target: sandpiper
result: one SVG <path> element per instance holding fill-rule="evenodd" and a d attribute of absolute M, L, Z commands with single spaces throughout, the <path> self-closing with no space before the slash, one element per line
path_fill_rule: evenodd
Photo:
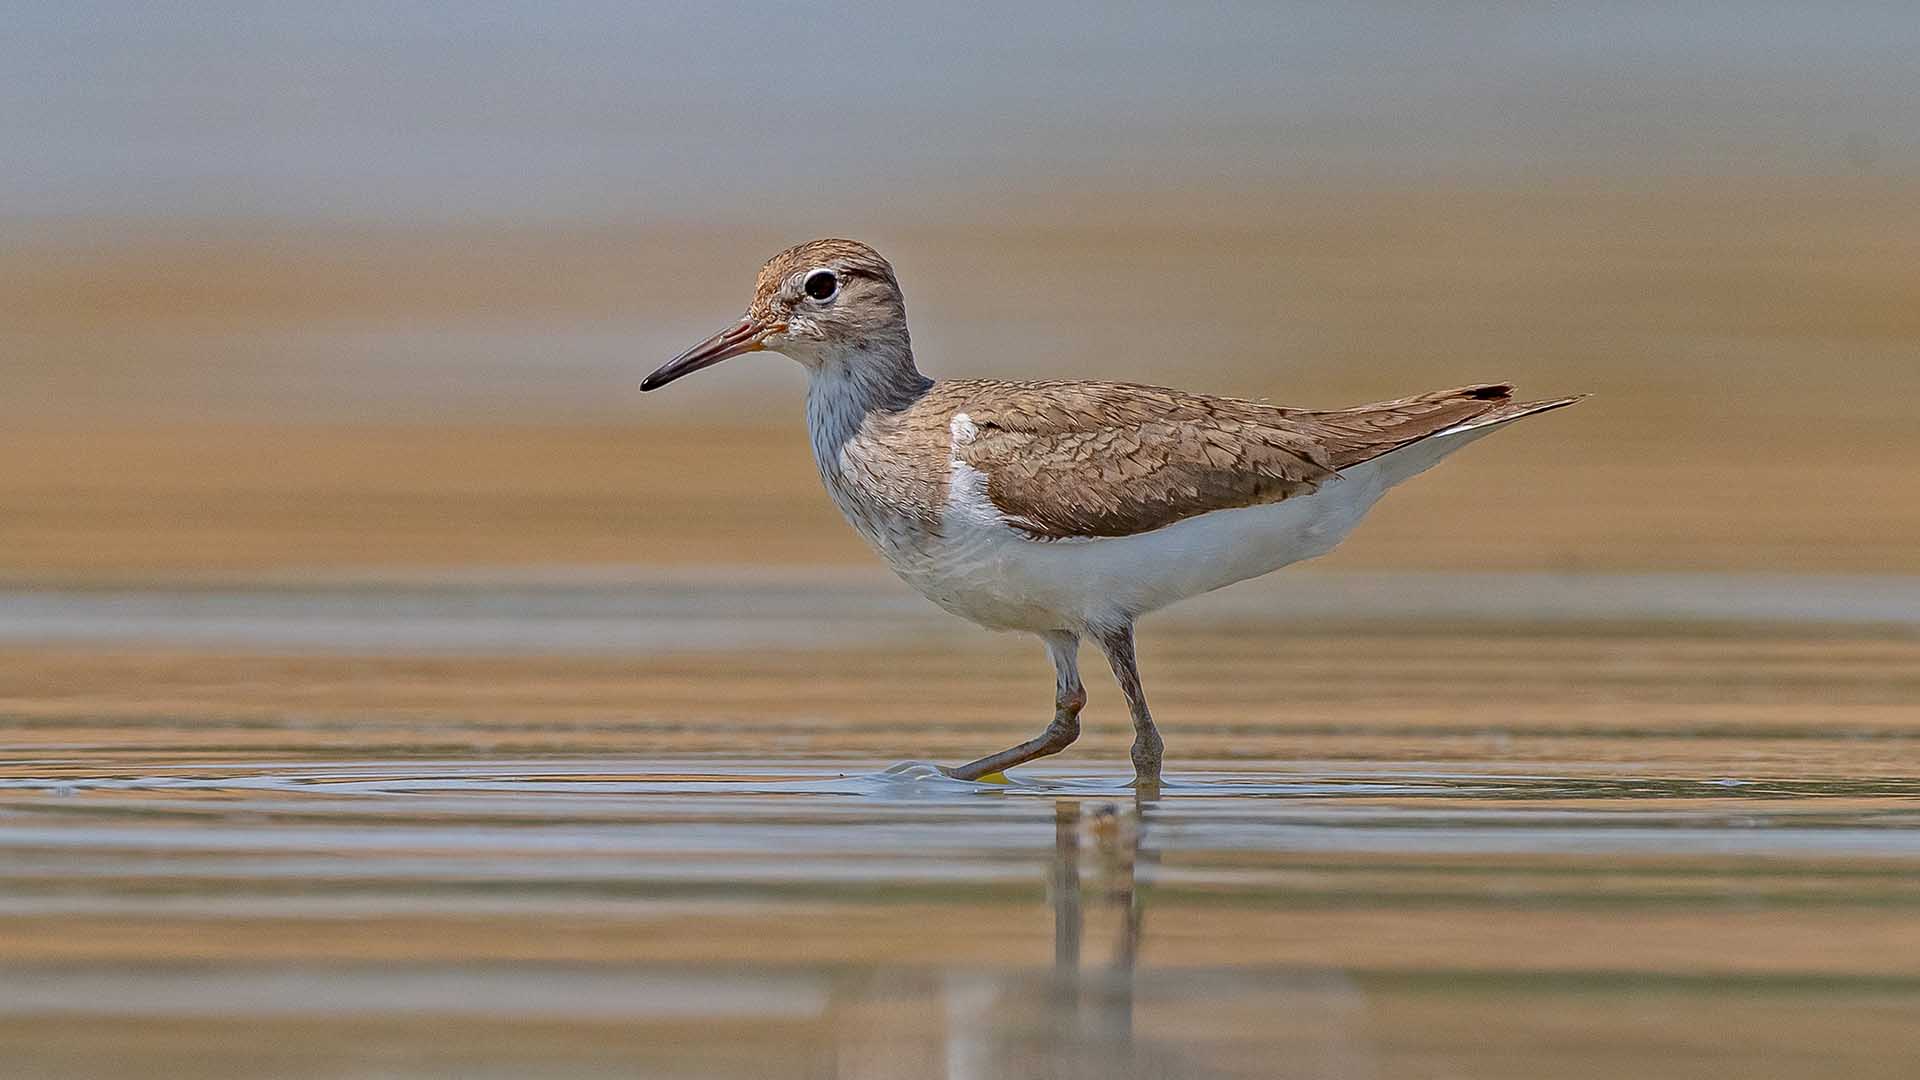
<path fill-rule="evenodd" d="M 1499 426 L 1579 399 L 1514 402 L 1508 384 L 1480 384 L 1328 412 L 1121 382 L 930 380 L 914 364 L 902 292 L 890 263 L 865 243 L 824 238 L 789 248 L 765 262 L 745 317 L 658 368 L 640 386 L 648 391 L 731 357 L 764 349 L 783 353 L 808 369 L 807 420 L 818 469 L 828 492 L 845 517 L 900 577 L 939 606 L 985 627 L 1037 634 L 1057 674 L 1055 716 L 1042 735 L 945 771 L 973 781 L 1064 749 L 1076 739 L 1086 696 L 1076 662 L 1081 639 L 1092 638 L 1105 654 L 1131 712 L 1136 786 L 1159 785 L 1163 753 L 1134 658 L 1133 623 L 1149 611 L 1328 552 L 1386 490 Z"/>

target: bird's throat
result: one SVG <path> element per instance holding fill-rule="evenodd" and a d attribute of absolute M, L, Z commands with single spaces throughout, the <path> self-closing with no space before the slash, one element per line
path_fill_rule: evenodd
<path fill-rule="evenodd" d="M 933 387 L 933 381 L 918 371 L 910 352 L 889 353 L 851 352 L 823 363 L 811 369 L 807 397 L 807 420 L 814 451 L 823 471 L 838 463 L 840 449 L 859 432 L 870 416 L 879 413 L 897 413 L 910 407 Z"/>

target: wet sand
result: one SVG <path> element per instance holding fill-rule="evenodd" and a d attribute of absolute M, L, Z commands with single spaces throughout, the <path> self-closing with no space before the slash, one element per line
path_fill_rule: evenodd
<path fill-rule="evenodd" d="M 828 584 L 681 580 L 648 585 L 383 586 L 0 593 L 31 611 L 0 628 L 0 697 L 12 747 L 137 748 L 137 760 L 330 752 L 351 745 L 374 757 L 479 753 L 732 755 L 778 747 L 781 757 L 950 757 L 1018 739 L 1047 718 L 1052 673 L 1029 637 L 985 633 L 950 618 L 898 585 L 854 578 Z M 1144 623 L 1140 645 L 1155 703 L 1191 761 L 1404 760 L 1652 766 L 1670 746 L 1681 775 L 1727 751 L 1705 736 L 1736 741 L 1741 765 L 1791 777 L 1826 759 L 1868 773 L 1875 755 L 1920 730 L 1920 623 L 1887 623 L 1878 609 L 1817 608 L 1803 595 L 1795 623 L 1635 617 L 1631 602 L 1669 603 L 1683 583 L 1594 578 L 1617 606 L 1584 617 L 1565 599 L 1558 619 L 1502 617 L 1513 601 L 1468 578 L 1441 609 L 1444 579 L 1387 576 L 1403 588 L 1369 596 L 1352 578 L 1301 576 L 1218 593 Z M 1123 760 L 1127 731 L 1098 680 L 1088 731 L 1074 756 Z M 1413 619 L 1393 608 L 1421 595 L 1435 610 Z"/>

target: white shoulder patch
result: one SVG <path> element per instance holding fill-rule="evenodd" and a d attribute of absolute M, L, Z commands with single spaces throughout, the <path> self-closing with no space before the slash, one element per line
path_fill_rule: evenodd
<path fill-rule="evenodd" d="M 978 429 L 967 413 L 960 412 L 954 414 L 950 422 L 950 439 L 952 445 L 958 446 L 970 443 L 976 438 Z"/>
<path fill-rule="evenodd" d="M 974 529 L 1003 526 L 1002 516 L 987 495 L 987 476 L 964 461 L 959 449 L 971 443 L 978 433 L 977 427 L 966 413 L 955 413 L 950 421 L 949 480 L 946 518 L 950 524 L 964 524 Z"/>

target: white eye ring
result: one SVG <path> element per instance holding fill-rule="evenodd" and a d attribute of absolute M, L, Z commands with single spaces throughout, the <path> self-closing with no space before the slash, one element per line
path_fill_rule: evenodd
<path fill-rule="evenodd" d="M 806 296 L 816 301 L 824 303 L 832 300 L 838 293 L 840 286 L 838 275 L 830 269 L 819 268 L 809 272 L 802 281 L 801 289 Z"/>

